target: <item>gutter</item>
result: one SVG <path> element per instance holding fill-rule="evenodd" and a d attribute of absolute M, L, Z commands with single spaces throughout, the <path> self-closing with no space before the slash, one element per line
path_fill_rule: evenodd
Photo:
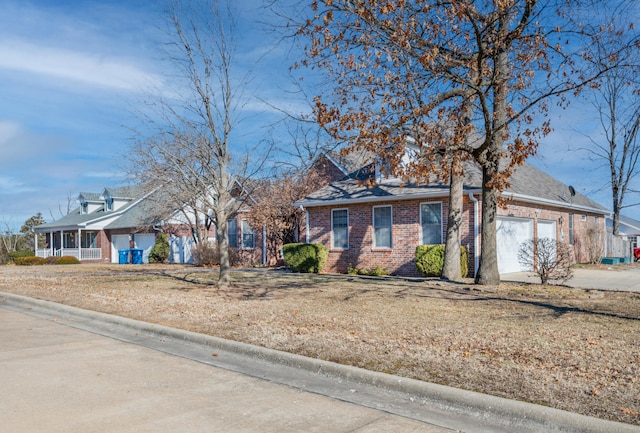
<path fill-rule="evenodd" d="M 516 193 L 508 192 L 503 192 L 501 195 L 506 198 L 514 199 L 520 201 L 537 204 L 544 204 L 563 207 L 578 210 L 586 211 L 596 213 L 603 215 L 610 214 L 610 211 L 605 209 L 600 209 L 588 206 L 576 205 L 570 203 L 554 200 L 539 198 L 534 197 Z"/>
<path fill-rule="evenodd" d="M 303 207 L 313 207 L 332 206 L 365 203 L 371 203 L 412 200 L 430 198 L 449 197 L 449 191 L 439 191 L 437 192 L 428 192 L 413 194 L 381 196 L 372 196 L 353 198 L 336 199 L 320 200 L 300 201 L 293 203 L 294 206 Z M 480 193 L 482 189 L 473 189 L 468 191 L 468 193 Z"/>

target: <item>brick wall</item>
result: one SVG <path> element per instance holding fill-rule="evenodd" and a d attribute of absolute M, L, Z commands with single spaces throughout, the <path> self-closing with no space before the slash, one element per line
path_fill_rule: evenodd
<path fill-rule="evenodd" d="M 309 242 L 323 244 L 330 250 L 325 272 L 334 273 L 346 273 L 349 267 L 370 269 L 380 265 L 392 274 L 407 276 L 419 276 L 415 266 L 415 247 L 421 244 L 420 211 L 420 203 L 437 202 L 442 203 L 443 232 L 442 239 L 444 244 L 448 206 L 448 198 L 427 200 L 400 200 L 376 203 L 355 204 L 344 206 L 308 208 L 309 214 Z M 569 243 L 569 211 L 547 206 L 541 207 L 522 202 L 509 202 L 507 209 L 498 208 L 498 215 L 534 219 L 534 236 L 537 236 L 537 220 L 556 221 L 556 239 Z M 597 226 L 604 233 L 604 217 L 593 214 L 573 212 L 574 256 L 578 262 L 586 261 L 588 254 L 586 250 L 589 227 Z M 373 206 L 391 205 L 392 209 L 392 249 L 373 248 Z M 463 200 L 463 208 L 461 242 L 469 251 L 469 277 L 475 274 L 474 216 L 474 202 L 466 195 Z M 344 250 L 331 248 L 331 209 L 348 209 L 349 237 L 349 248 Z M 479 214 L 478 245 L 481 241 L 481 218 Z M 481 213 L 481 200 L 478 199 L 478 209 Z"/>
<path fill-rule="evenodd" d="M 420 203 L 437 202 L 442 204 L 442 218 L 446 221 L 448 206 L 448 200 L 413 201 L 409 199 L 371 204 L 360 204 L 343 207 L 322 207 L 309 209 L 310 221 L 310 242 L 323 244 L 329 248 L 329 255 L 326 272 L 346 273 L 349 266 L 361 269 L 365 268 L 370 269 L 379 266 L 396 275 L 419 276 L 415 266 L 415 247 L 421 244 L 420 211 Z M 392 209 L 392 248 L 373 248 L 373 230 L 372 223 L 374 207 L 390 205 Z M 331 249 L 331 209 L 347 208 L 349 213 L 349 248 L 345 250 Z M 463 212 L 463 229 L 462 244 L 470 249 L 469 267 L 473 273 L 473 204 L 465 197 Z M 444 243 L 445 232 L 443 227 L 442 239 Z"/>

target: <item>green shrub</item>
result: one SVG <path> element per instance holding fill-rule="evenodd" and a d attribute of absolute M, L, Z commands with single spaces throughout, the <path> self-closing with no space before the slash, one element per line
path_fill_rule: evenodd
<path fill-rule="evenodd" d="M 72 256 L 62 256 L 55 259 L 54 264 L 57 265 L 64 265 L 75 264 L 79 264 L 81 263 L 76 257 Z"/>
<path fill-rule="evenodd" d="M 170 252 L 170 247 L 168 239 L 165 233 L 160 233 L 157 238 L 155 243 L 149 254 L 149 263 L 164 263 L 169 256 Z"/>
<path fill-rule="evenodd" d="M 21 250 L 17 251 L 13 251 L 8 253 L 6 258 L 8 263 L 14 262 L 14 264 L 17 258 L 29 257 L 33 257 L 34 252 L 30 250 Z"/>
<path fill-rule="evenodd" d="M 372 269 L 362 268 L 363 269 L 356 268 L 349 264 L 348 270 L 348 274 L 353 275 L 377 276 L 384 276 L 389 275 L 389 271 L 383 268 L 379 265 Z"/>
<path fill-rule="evenodd" d="M 16 257 L 13 262 L 17 265 L 22 266 L 27 266 L 42 265 L 46 264 L 46 259 L 41 257 L 31 256 L 28 256 L 24 257 Z"/>
<path fill-rule="evenodd" d="M 283 257 L 285 265 L 294 272 L 311 273 L 318 273 L 322 271 L 326 264 L 328 256 L 328 252 L 327 248 L 320 244 L 291 243 L 283 246 Z"/>
<path fill-rule="evenodd" d="M 444 251 L 445 247 L 442 243 L 435 245 L 421 245 L 416 248 L 416 268 L 423 276 L 434 276 L 439 277 L 442 273 L 444 262 Z M 460 248 L 461 273 L 462 277 L 466 277 L 468 273 L 468 255 L 467 250 L 464 246 Z"/>

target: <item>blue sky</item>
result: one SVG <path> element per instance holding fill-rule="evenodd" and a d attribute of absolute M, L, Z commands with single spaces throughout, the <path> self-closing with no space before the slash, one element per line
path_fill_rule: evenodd
<path fill-rule="evenodd" d="M 139 110 L 144 110 L 144 100 L 157 89 L 166 86 L 165 78 L 170 71 L 159 47 L 166 38 L 160 2 L 140 0 L 110 1 L 26 1 L 0 0 L 0 137 L 0 230 L 7 226 L 18 227 L 30 216 L 40 211 L 47 220 L 60 217 L 60 208 L 66 211 L 69 195 L 74 202 L 80 191 L 100 192 L 104 187 L 124 183 L 121 160 L 135 136 L 131 131 L 140 124 Z M 242 1 L 238 59 L 246 64 L 262 58 L 253 81 L 258 98 L 282 107 L 282 89 L 288 85 L 286 78 L 289 61 L 283 58 L 283 50 L 274 49 L 273 39 L 253 20 L 261 13 L 256 7 L 262 0 Z M 255 137 L 274 120 L 274 113 L 265 103 L 255 101 L 248 106 L 245 123 L 251 123 L 251 140 L 259 140 Z"/>
<path fill-rule="evenodd" d="M 141 122 L 135 113 L 143 108 L 143 102 L 153 90 L 164 86 L 169 67 L 158 48 L 165 35 L 159 29 L 163 24 L 159 2 L 138 0 L 112 1 L 24 1 L 0 0 L 0 146 L 0 231 L 7 226 L 17 228 L 31 215 L 41 212 L 47 221 L 61 216 L 59 209 L 66 210 L 68 195 L 74 201 L 80 191 L 100 192 L 104 187 L 124 183 L 121 160 L 135 135 L 130 131 Z M 255 142 L 276 117 L 274 110 L 260 100 L 295 111 L 304 109 L 288 98 L 288 68 L 292 61 L 283 47 L 274 48 L 273 37 L 265 32 L 254 20 L 261 15 L 260 0 L 246 0 L 240 3 L 245 13 L 241 16 L 239 54 L 241 60 L 262 59 L 255 69 L 252 85 L 257 99 L 248 106 L 243 128 L 247 130 L 246 139 Z M 601 187 L 607 183 L 607 173 L 568 149 L 579 146 L 586 139 L 575 130 L 597 134 L 596 117 L 584 103 L 574 102 L 570 109 L 553 115 L 553 133 L 541 144 L 539 155 L 530 162 L 609 208 L 609 191 Z"/>

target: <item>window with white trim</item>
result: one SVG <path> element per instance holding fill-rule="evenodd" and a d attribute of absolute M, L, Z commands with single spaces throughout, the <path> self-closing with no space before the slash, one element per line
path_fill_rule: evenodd
<path fill-rule="evenodd" d="M 254 249 L 254 231 L 249 222 L 245 220 L 242 220 L 241 231 L 242 229 L 242 249 Z"/>
<path fill-rule="evenodd" d="M 349 245 L 348 232 L 348 209 L 333 209 L 331 214 L 332 240 L 332 249 L 348 249 Z"/>
<path fill-rule="evenodd" d="M 238 238 L 237 225 L 237 221 L 234 217 L 234 219 L 227 219 L 227 231 L 229 247 L 238 249 Z"/>
<path fill-rule="evenodd" d="M 439 201 L 434 203 L 422 203 L 420 206 L 420 215 L 422 235 L 422 244 L 425 245 L 442 244 L 442 205 Z"/>
<path fill-rule="evenodd" d="M 377 206 L 373 208 L 373 224 L 374 234 L 373 238 L 374 248 L 392 248 L 392 206 Z"/>

